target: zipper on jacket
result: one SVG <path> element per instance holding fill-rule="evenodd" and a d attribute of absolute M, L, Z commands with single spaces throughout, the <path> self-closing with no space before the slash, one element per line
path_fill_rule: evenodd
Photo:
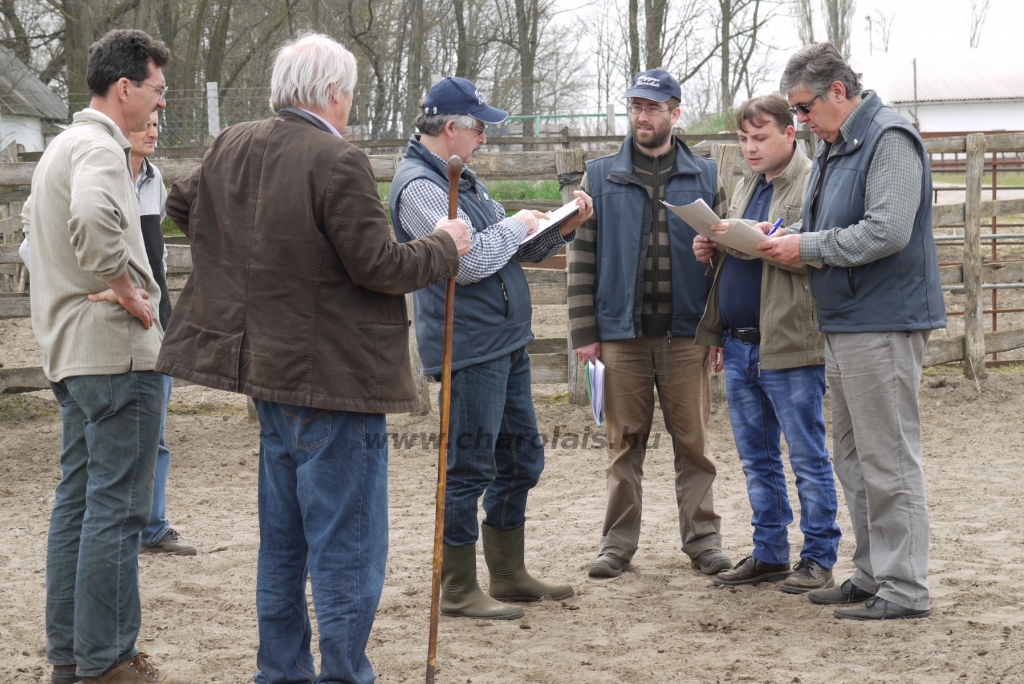
<path fill-rule="evenodd" d="M 509 301 L 506 289 L 505 283 L 499 278 L 501 288 L 505 304 L 505 315 L 507 319 L 509 312 Z"/>
<path fill-rule="evenodd" d="M 847 268 L 848 276 L 848 281 L 851 292 L 855 297 L 856 293 L 854 282 L 854 276 L 852 267 Z"/>
<path fill-rule="evenodd" d="M 652 209 L 652 285 L 652 320 L 656 330 L 659 323 L 659 268 L 660 256 L 659 251 L 660 247 L 659 240 L 659 223 L 660 208 L 658 203 L 660 184 L 660 172 L 658 159 L 655 157 L 653 178 L 654 186 L 652 194 L 653 198 Z"/>
<path fill-rule="evenodd" d="M 672 339 L 672 334 L 670 329 L 667 333 L 667 345 L 670 349 L 671 345 Z"/>

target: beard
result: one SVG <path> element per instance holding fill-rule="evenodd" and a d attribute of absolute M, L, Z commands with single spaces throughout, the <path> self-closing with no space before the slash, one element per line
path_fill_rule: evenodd
<path fill-rule="evenodd" d="M 652 149 L 659 148 L 667 142 L 671 136 L 672 130 L 671 117 L 665 117 L 665 121 L 660 121 L 652 125 L 652 130 L 634 130 L 634 139 L 641 147 Z"/>

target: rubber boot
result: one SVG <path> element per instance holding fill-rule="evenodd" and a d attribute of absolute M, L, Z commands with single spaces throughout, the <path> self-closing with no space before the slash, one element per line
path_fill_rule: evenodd
<path fill-rule="evenodd" d="M 490 574 L 489 594 L 500 601 L 537 601 L 547 595 L 556 600 L 572 597 L 575 589 L 569 584 L 551 584 L 536 579 L 526 570 L 524 562 L 524 526 L 511 530 L 500 530 L 486 526 L 481 526 L 484 555 Z"/>
<path fill-rule="evenodd" d="M 457 547 L 444 544 L 443 549 L 441 576 L 442 581 L 440 605 L 440 613 L 447 616 L 481 619 L 508 620 L 521 618 L 524 613 L 521 608 L 506 605 L 487 596 L 480 588 L 477 581 L 475 545 Z"/>

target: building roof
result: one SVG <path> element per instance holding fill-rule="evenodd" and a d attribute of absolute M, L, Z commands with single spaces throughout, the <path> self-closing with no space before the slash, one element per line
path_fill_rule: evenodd
<path fill-rule="evenodd" d="M 1009 100 L 1024 100 L 1024 71 L 1016 64 L 1002 64 L 995 62 L 971 62 L 943 63 L 917 59 L 917 102 Z M 893 63 L 887 71 L 887 82 L 884 88 L 886 101 L 893 103 L 914 102 L 914 75 L 912 61 L 902 59 L 900 63 Z"/>
<path fill-rule="evenodd" d="M 15 56 L 15 52 L 0 44 L 0 114 L 37 118 L 45 121 L 66 122 L 68 118 L 68 105 L 35 75 L 32 70 Z"/>

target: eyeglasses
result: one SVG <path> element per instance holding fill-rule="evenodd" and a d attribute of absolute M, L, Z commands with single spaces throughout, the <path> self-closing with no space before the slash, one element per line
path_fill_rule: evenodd
<path fill-rule="evenodd" d="M 479 135 L 486 135 L 486 126 L 475 127 L 477 126 L 472 126 L 464 129 L 465 130 L 471 130 L 475 131 Z"/>
<path fill-rule="evenodd" d="M 158 100 L 165 100 L 168 91 L 168 87 L 166 86 L 159 87 L 149 83 L 142 81 L 132 81 L 137 85 L 144 85 L 152 89 L 156 92 L 158 96 Z"/>
<path fill-rule="evenodd" d="M 815 95 L 811 100 L 804 104 L 799 104 L 789 107 L 788 111 L 795 116 L 799 114 L 809 115 L 811 106 L 814 102 L 822 97 L 821 95 Z"/>
<path fill-rule="evenodd" d="M 649 117 L 655 117 L 663 113 L 671 111 L 667 108 L 663 109 L 655 105 L 644 106 L 637 104 L 631 104 L 629 107 L 630 114 L 634 116 L 638 116 L 642 113 L 646 113 Z"/>

